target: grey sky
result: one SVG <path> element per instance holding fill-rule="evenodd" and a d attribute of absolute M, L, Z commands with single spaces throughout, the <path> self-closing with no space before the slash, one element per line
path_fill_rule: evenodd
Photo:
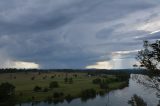
<path fill-rule="evenodd" d="M 160 29 L 160 2 L 157 0 L 1 0 L 0 4 L 0 68 L 13 67 L 21 68 L 27 65 L 32 67 L 47 68 L 92 68 L 96 67 L 99 68 L 105 66 L 109 68 L 131 68 L 134 63 L 134 57 L 138 50 L 142 48 L 142 44 L 144 39 L 152 40 L 159 39 L 160 37 L 159 33 Z"/>

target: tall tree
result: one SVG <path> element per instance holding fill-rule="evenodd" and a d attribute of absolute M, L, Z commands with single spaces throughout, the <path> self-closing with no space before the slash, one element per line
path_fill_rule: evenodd
<path fill-rule="evenodd" d="M 151 43 L 148 41 L 144 41 L 144 45 L 142 46 L 145 48 L 139 51 L 137 56 L 136 58 L 139 62 L 140 63 L 140 67 L 143 67 L 153 72 L 158 72 L 159 74 L 160 70 L 159 72 L 160 66 L 160 42 L 159 40 L 155 41 L 157 42 Z"/>

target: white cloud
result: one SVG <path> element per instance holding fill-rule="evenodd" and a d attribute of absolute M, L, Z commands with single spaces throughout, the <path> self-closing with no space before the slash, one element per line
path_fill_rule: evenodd
<path fill-rule="evenodd" d="M 39 65 L 33 62 L 28 62 L 16 61 L 17 62 L 13 62 L 13 66 L 10 67 L 14 68 L 23 69 L 23 68 L 28 69 L 38 69 L 39 67 Z"/>
<path fill-rule="evenodd" d="M 105 61 L 101 62 L 97 62 L 95 65 L 91 65 L 85 67 L 88 69 L 112 69 L 113 68 L 111 64 L 109 62 Z"/>
<path fill-rule="evenodd" d="M 112 52 L 112 55 L 118 55 L 118 54 L 122 55 L 125 54 L 123 55 L 127 54 L 136 53 L 140 50 L 132 50 L 128 51 L 120 51 Z"/>
<path fill-rule="evenodd" d="M 7 60 L 6 63 L 5 61 L 1 67 L 2 68 L 11 68 L 24 69 L 38 69 L 40 66 L 37 64 L 33 62 L 29 62 L 19 61 L 15 61 Z"/>
<path fill-rule="evenodd" d="M 160 31 L 160 20 L 156 20 L 156 21 L 146 23 L 138 28 L 138 30 L 141 30 L 146 31 L 151 33 L 149 34 L 153 34 L 156 33 Z"/>

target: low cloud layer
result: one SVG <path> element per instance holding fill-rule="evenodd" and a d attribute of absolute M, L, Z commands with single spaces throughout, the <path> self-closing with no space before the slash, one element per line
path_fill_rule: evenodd
<path fill-rule="evenodd" d="M 34 65 L 35 68 L 84 68 L 95 65 L 103 65 L 100 63 L 107 63 L 115 69 L 118 68 L 131 68 L 134 63 L 134 58 L 136 53 L 130 52 L 124 56 L 123 51 L 135 51 L 141 49 L 142 47 L 143 40 L 153 40 L 160 39 L 159 35 L 160 29 L 160 2 L 156 0 L 96 0 L 33 0 L 1 0 L 0 3 L 0 63 L 3 64 L 8 60 L 16 62 L 25 62 L 32 63 L 29 65 Z M 114 55 L 112 55 L 118 51 L 122 51 L 122 55 L 121 53 Z M 12 67 L 15 65 L 10 65 L 5 67 Z M 0 67 L 2 68 L 2 64 Z"/>

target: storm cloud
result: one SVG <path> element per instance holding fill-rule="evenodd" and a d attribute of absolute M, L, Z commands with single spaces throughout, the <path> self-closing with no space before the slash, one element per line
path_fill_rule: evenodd
<path fill-rule="evenodd" d="M 83 69 L 92 66 L 101 65 L 105 64 L 110 65 L 109 68 L 131 68 L 134 63 L 134 59 L 136 52 L 133 53 L 132 51 L 140 50 L 142 47 L 143 40 L 148 39 L 148 40 L 159 39 L 160 23 L 160 2 L 156 0 L 95 0 L 1 0 L 0 3 L 0 64 L 1 62 L 0 68 L 20 67 L 17 64 L 22 65 L 31 65 L 31 68 L 79 68 Z M 125 55 L 123 54 L 125 51 L 129 51 Z M 12 65 L 17 63 L 16 66 Z M 118 52 L 118 54 L 114 53 Z"/>

